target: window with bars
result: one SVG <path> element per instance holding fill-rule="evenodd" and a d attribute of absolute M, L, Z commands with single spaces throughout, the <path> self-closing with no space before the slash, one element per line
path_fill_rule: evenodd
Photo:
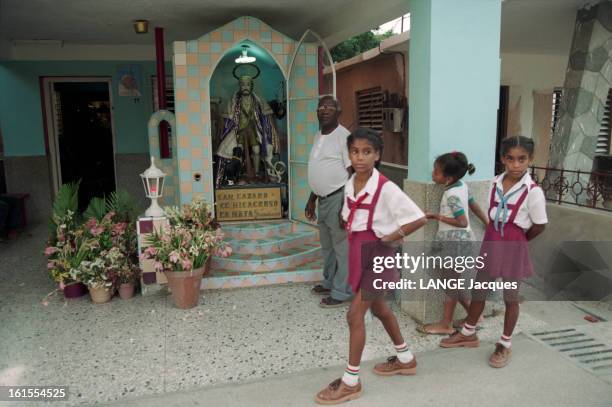
<path fill-rule="evenodd" d="M 166 109 L 174 113 L 174 101 L 173 78 L 166 75 L 165 82 L 165 91 Z M 157 85 L 157 76 L 152 76 L 151 81 L 153 100 L 152 99 L 153 107 L 153 111 L 159 110 L 158 92 Z"/>
<path fill-rule="evenodd" d="M 604 115 L 598 136 L 597 141 L 595 155 L 606 155 L 610 154 L 611 131 L 612 129 L 612 87 L 608 92 L 607 98 L 604 111 Z"/>
<path fill-rule="evenodd" d="M 563 91 L 562 93 L 562 89 L 555 89 L 553 92 L 552 105 L 551 128 L 551 137 L 555 132 L 557 128 L 560 117 L 560 107 Z"/>
<path fill-rule="evenodd" d="M 358 91 L 356 93 L 358 126 L 363 127 L 367 127 L 381 132 L 383 128 L 383 93 L 380 87 L 376 87 Z"/>

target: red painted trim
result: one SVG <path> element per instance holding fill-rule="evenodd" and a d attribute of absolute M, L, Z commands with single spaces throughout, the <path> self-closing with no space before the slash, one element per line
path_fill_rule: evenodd
<path fill-rule="evenodd" d="M 165 71 L 164 48 L 164 32 L 162 27 L 155 27 L 156 66 L 158 99 L 158 106 L 160 110 L 166 108 L 165 91 Z M 159 126 L 159 135 L 160 155 L 161 159 L 170 158 L 169 140 L 168 133 L 168 124 L 166 121 L 162 121 Z"/>

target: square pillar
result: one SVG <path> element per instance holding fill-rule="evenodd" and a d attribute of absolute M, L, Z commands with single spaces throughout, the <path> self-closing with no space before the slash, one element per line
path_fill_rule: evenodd
<path fill-rule="evenodd" d="M 409 142 L 408 177 L 404 184 L 404 191 L 425 211 L 438 212 L 442 189 L 430 181 L 433 163 L 437 156 L 452 151 L 462 151 L 476 168 L 474 176 L 466 176 L 464 180 L 483 209 L 488 208 L 487 191 L 494 174 L 495 150 L 500 80 L 500 54 L 501 0 L 412 0 L 411 5 L 411 36 L 409 54 Z M 402 295 L 401 308 L 418 320 L 424 322 L 431 322 L 441 317 L 443 295 L 430 291 L 420 296 Z M 409 238 L 414 241 L 431 241 L 437 229 L 437 223 L 431 222 Z M 482 228 L 478 220 L 471 218 L 472 225 L 478 239 L 482 237 Z M 418 271 L 411 276 L 405 274 L 404 278 L 418 278 L 424 271 Z"/>

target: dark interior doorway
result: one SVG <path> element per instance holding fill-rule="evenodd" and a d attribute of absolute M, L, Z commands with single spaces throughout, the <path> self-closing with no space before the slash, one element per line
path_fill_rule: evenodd
<path fill-rule="evenodd" d="M 114 156 L 109 85 L 105 82 L 58 82 L 53 85 L 57 102 L 55 107 L 58 124 L 58 132 L 57 137 L 62 183 L 75 182 L 81 180 L 79 191 L 79 209 L 84 211 L 92 197 L 104 197 L 116 190 L 115 179 Z"/>
<path fill-rule="evenodd" d="M 495 174 L 501 173 L 503 168 L 499 154 L 501 141 L 506 137 L 507 133 L 509 100 L 509 86 L 500 86 L 500 95 L 498 111 L 497 126 L 497 133 L 495 150 L 494 154 L 495 160 Z"/>
<path fill-rule="evenodd" d="M 6 183 L 6 179 L 4 167 L 4 151 L 3 140 L 1 130 L 0 132 L 0 195 L 5 193 L 7 192 Z"/>

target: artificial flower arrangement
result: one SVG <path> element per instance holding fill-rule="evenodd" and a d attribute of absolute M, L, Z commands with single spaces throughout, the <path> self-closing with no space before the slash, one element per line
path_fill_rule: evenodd
<path fill-rule="evenodd" d="M 154 259 L 154 266 L 157 271 L 188 271 L 201 268 L 212 255 L 216 255 L 220 257 L 227 257 L 231 255 L 232 249 L 224 240 L 224 235 L 216 221 L 212 218 L 212 214 L 207 202 L 197 199 L 181 208 L 175 207 L 169 207 L 164 210 L 169 223 L 159 230 L 154 230 L 148 241 L 149 246 L 145 249 L 142 255 L 143 259 Z"/>

